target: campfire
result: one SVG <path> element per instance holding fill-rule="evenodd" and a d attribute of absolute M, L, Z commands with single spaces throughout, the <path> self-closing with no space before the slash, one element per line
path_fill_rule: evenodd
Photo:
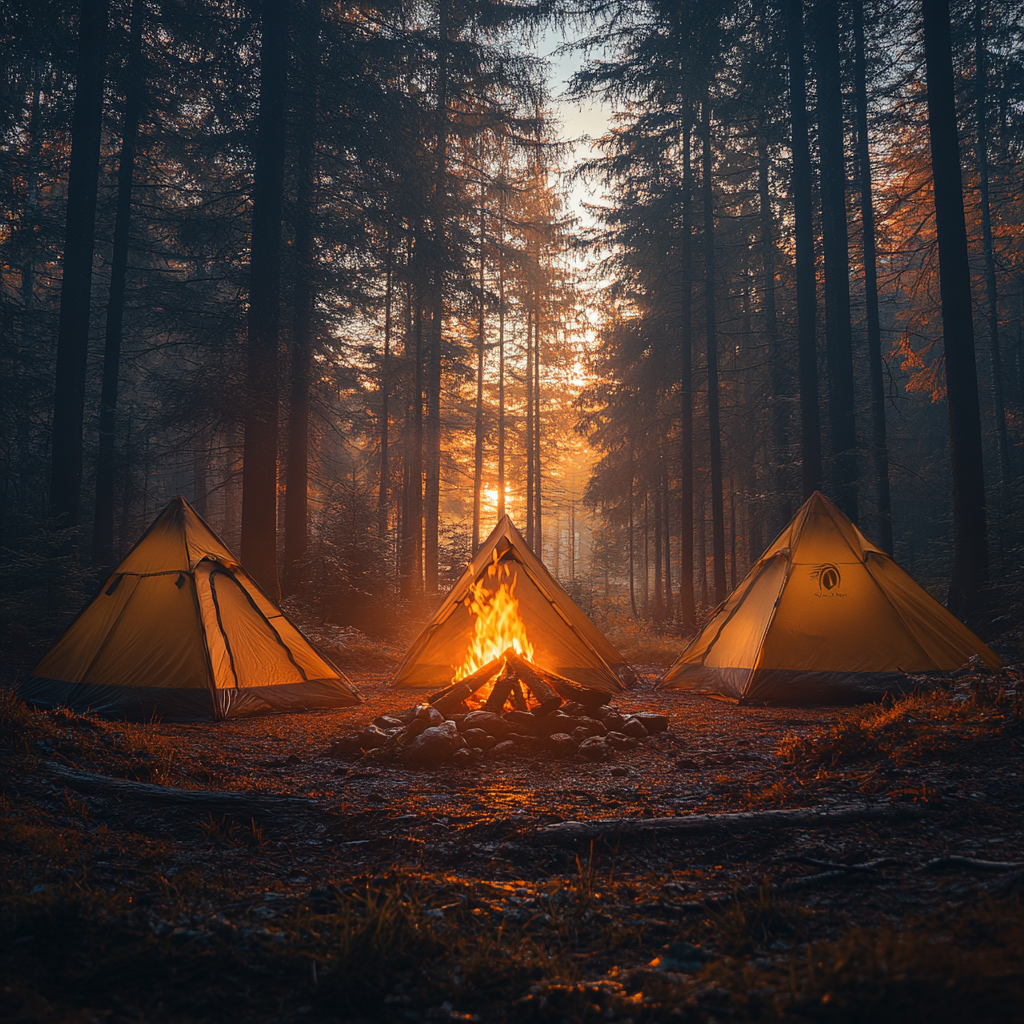
<path fill-rule="evenodd" d="M 579 684 L 538 665 L 515 595 L 515 580 L 501 579 L 502 566 L 495 561 L 486 575 L 499 583 L 493 590 L 482 580 L 472 586 L 465 602 L 474 616 L 474 633 L 462 661 L 454 668 L 452 683 L 429 696 L 426 702 L 395 715 L 383 715 L 362 730 L 339 738 L 331 749 L 334 756 L 345 758 L 365 756 L 415 765 L 453 764 L 466 766 L 488 758 L 541 753 L 557 757 L 580 757 L 593 762 L 607 761 L 618 753 L 634 750 L 642 739 L 667 728 L 667 715 L 644 713 L 624 717 L 610 702 L 611 694 Z"/>

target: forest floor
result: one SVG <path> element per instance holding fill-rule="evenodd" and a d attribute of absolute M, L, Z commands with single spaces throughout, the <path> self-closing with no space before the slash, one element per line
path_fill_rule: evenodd
<path fill-rule="evenodd" d="M 1013 666 L 994 676 L 966 672 L 952 681 L 923 680 L 919 694 L 859 708 L 759 708 L 655 690 L 656 665 L 643 666 L 643 682 L 616 702 L 621 709 L 667 711 L 670 729 L 605 764 L 527 756 L 419 771 L 372 761 L 339 762 L 327 756 L 333 737 L 415 701 L 389 687 L 384 663 L 352 674 L 367 703 L 354 709 L 197 725 L 128 725 L 75 714 L 33 712 L 3 689 L 0 703 L 0 1022 L 269 1021 L 719 1021 L 728 1020 L 949 1021 L 1013 1019 L 1024 999 L 1024 788 L 1024 672 Z M 680 835 L 652 827 L 649 819 L 801 807 L 856 808 L 835 824 L 731 817 Z M 597 838 L 572 839 L 542 831 L 554 823 L 598 821 Z"/>

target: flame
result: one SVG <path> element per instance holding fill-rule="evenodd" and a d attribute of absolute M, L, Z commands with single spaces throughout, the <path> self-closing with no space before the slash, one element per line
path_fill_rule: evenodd
<path fill-rule="evenodd" d="M 508 567 L 499 565 L 496 552 L 494 560 L 488 568 L 487 577 L 473 584 L 465 601 L 471 613 L 475 616 L 474 633 L 462 665 L 456 669 L 453 681 L 461 680 L 501 655 L 510 647 L 528 661 L 533 661 L 534 649 L 527 636 L 525 625 L 519 613 L 519 605 L 515 594 L 516 580 L 507 581 L 499 577 L 511 575 Z M 493 590 L 488 587 L 486 578 L 499 578 L 499 585 Z"/>

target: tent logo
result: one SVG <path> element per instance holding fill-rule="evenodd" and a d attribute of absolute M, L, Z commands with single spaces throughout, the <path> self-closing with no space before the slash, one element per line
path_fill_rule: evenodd
<path fill-rule="evenodd" d="M 820 592 L 833 592 L 838 588 L 841 582 L 841 575 L 837 566 L 831 563 L 827 563 L 818 566 L 812 574 L 812 578 L 817 579 Z"/>

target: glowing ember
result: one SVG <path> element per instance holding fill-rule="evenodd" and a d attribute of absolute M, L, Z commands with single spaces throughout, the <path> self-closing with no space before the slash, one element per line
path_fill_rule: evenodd
<path fill-rule="evenodd" d="M 510 647 L 529 662 L 535 657 L 533 647 L 527 637 L 526 628 L 519 614 L 519 604 L 515 595 L 516 579 L 509 582 L 500 576 L 510 576 L 509 568 L 498 564 L 496 554 L 495 560 L 487 570 L 487 579 L 499 579 L 499 585 L 492 591 L 483 578 L 472 586 L 466 603 L 475 618 L 474 633 L 461 666 L 456 669 L 453 681 L 460 681 L 501 655 Z"/>

